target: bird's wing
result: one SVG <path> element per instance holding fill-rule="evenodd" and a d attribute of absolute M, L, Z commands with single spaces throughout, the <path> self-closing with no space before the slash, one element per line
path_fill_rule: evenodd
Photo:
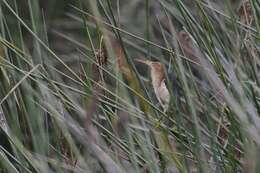
<path fill-rule="evenodd" d="M 161 101 L 164 105 L 168 105 L 170 100 L 170 95 L 167 87 L 165 83 L 165 79 L 163 80 L 162 81 L 158 89 L 158 95 L 160 95 L 160 99 Z"/>

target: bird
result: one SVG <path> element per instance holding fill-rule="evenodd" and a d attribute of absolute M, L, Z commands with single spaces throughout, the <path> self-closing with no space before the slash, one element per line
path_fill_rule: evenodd
<path fill-rule="evenodd" d="M 157 61 L 144 60 L 140 59 L 135 59 L 137 62 L 148 65 L 150 68 L 150 74 L 152 82 L 152 84 L 155 94 L 156 97 L 159 102 L 160 106 L 162 106 L 163 110 L 165 111 L 168 109 L 170 101 L 170 93 L 167 87 L 166 82 L 166 77 L 163 64 L 161 62 Z"/>

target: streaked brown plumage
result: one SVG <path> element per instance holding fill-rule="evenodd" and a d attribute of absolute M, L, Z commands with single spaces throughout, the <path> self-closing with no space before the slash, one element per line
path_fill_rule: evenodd
<path fill-rule="evenodd" d="M 164 110 L 165 112 L 168 108 L 170 100 L 170 95 L 165 82 L 166 79 L 164 71 L 164 66 L 159 62 L 154 61 L 144 60 L 137 59 L 136 61 L 147 65 L 149 66 L 151 70 L 150 73 L 155 94 L 161 106 L 162 106 Z"/>

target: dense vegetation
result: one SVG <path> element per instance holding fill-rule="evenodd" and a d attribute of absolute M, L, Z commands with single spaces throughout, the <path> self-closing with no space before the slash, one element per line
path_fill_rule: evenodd
<path fill-rule="evenodd" d="M 103 172 L 114 173 L 203 172 L 260 172 L 260 57 L 260 5 L 258 0 L 83 0 L 0 0 L 0 172 Z M 170 100 L 166 109 L 158 99 L 158 86 L 153 84 L 152 79 L 157 79 L 160 71 L 162 75 L 159 82 L 166 82 Z M 150 74 L 151 68 L 140 62 L 146 60 L 163 64 L 163 68 Z"/>

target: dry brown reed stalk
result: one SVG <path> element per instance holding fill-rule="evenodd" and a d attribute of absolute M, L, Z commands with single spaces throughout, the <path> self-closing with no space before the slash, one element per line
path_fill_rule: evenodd
<path fill-rule="evenodd" d="M 121 173 L 122 171 L 114 161 L 110 158 L 106 152 L 102 150 L 101 146 L 102 142 L 100 135 L 97 129 L 93 124 L 92 121 L 98 109 L 100 102 L 100 96 L 103 95 L 104 90 L 101 86 L 103 82 L 97 82 L 93 87 L 93 93 L 89 103 L 87 106 L 85 113 L 84 124 L 84 128 L 86 132 L 86 136 L 85 134 L 77 130 L 76 134 L 80 136 L 79 137 L 84 146 L 91 149 L 91 151 L 94 155 L 100 162 L 103 166 L 107 173 Z"/>
<path fill-rule="evenodd" d="M 116 59 L 117 65 L 121 73 L 125 76 L 128 81 L 129 81 L 133 80 L 133 76 L 125 57 L 124 52 L 121 46 L 118 42 L 118 41 L 114 39 L 110 42 L 112 42 L 112 47 L 114 48 Z"/>
<path fill-rule="evenodd" d="M 99 99 L 101 95 L 102 95 L 104 91 L 102 87 L 98 86 L 101 85 L 101 81 L 93 86 L 93 90 L 92 96 L 88 105 L 87 106 L 86 111 L 86 115 L 84 121 L 84 125 L 85 129 L 91 140 L 93 140 L 96 144 L 98 141 L 98 137 L 97 133 L 98 133 L 96 128 L 94 126 L 92 122 L 92 118 L 93 119 L 95 114 L 98 110 L 99 103 L 100 103 Z"/>
<path fill-rule="evenodd" d="M 123 137 L 126 132 L 126 129 L 130 120 L 130 118 L 127 112 L 125 111 L 119 111 L 118 114 L 119 119 L 117 121 L 114 127 L 115 129 L 115 133 L 116 131 L 117 136 L 122 137 Z"/>
<path fill-rule="evenodd" d="M 102 47 L 94 52 L 94 56 L 95 60 L 92 65 L 92 69 L 93 79 L 96 81 L 102 80 L 103 81 L 104 79 L 103 72 L 102 68 L 106 66 L 108 63 L 108 54 L 105 46 L 103 44 Z"/>
<path fill-rule="evenodd" d="M 250 2 L 249 0 L 244 0 L 246 1 L 243 1 L 242 5 L 238 8 L 237 12 L 240 19 L 242 23 L 244 23 L 248 25 L 250 25 L 250 24 L 252 20 L 252 11 L 251 7 Z"/>
<path fill-rule="evenodd" d="M 203 58 L 204 63 L 209 64 L 210 64 L 209 60 L 207 60 L 203 55 L 202 57 L 202 52 L 196 47 L 189 35 L 186 31 L 180 31 L 177 36 L 178 38 L 179 43 L 185 56 L 193 62 L 195 62 L 191 64 L 191 67 L 196 71 L 194 71 L 199 78 L 202 79 L 207 79 L 206 75 L 208 70 L 209 70 L 207 67 L 203 66 L 201 61 Z M 218 89 L 213 86 L 211 86 L 211 90 L 213 93 L 212 99 L 215 98 L 218 102 L 223 104 L 224 98 L 222 89 Z"/>
<path fill-rule="evenodd" d="M 114 125 L 115 134 L 120 138 L 122 138 L 126 136 L 127 132 L 128 125 L 130 120 L 130 118 L 127 112 L 125 111 L 118 111 L 117 115 L 118 115 L 119 118 L 118 119 Z M 126 161 L 130 161 L 129 160 L 128 154 L 124 151 L 118 146 L 116 145 L 114 145 L 112 146 L 115 151 L 117 155 L 118 159 Z"/>

